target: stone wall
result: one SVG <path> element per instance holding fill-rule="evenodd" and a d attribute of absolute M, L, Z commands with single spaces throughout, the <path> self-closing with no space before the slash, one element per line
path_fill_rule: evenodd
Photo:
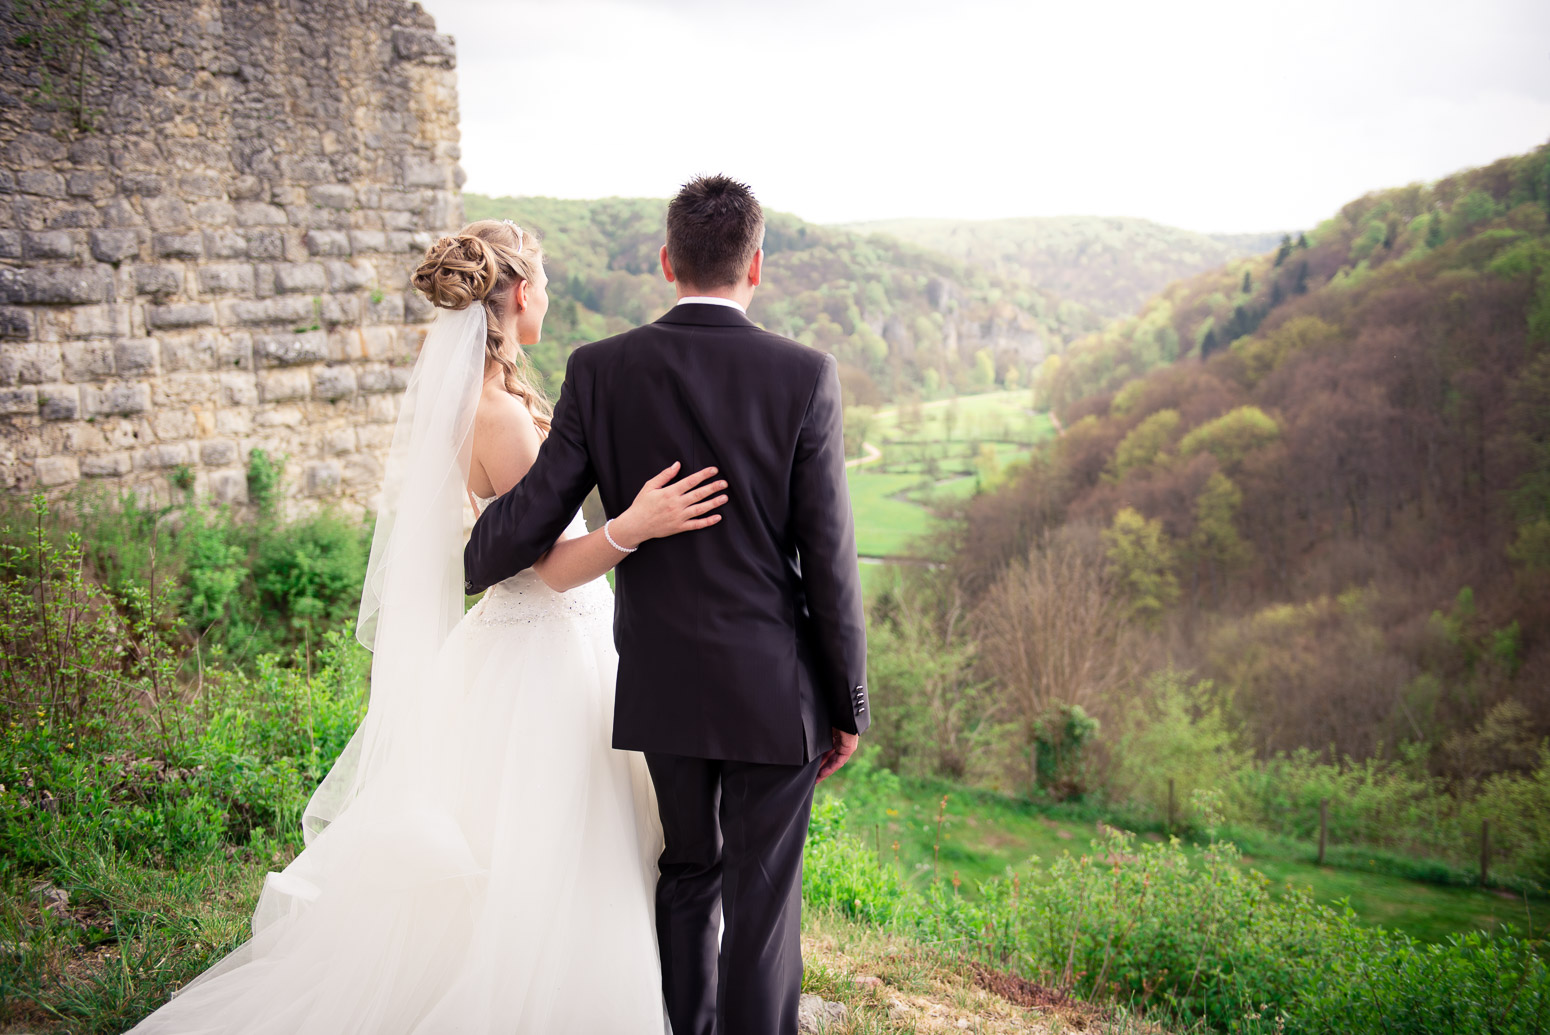
<path fill-rule="evenodd" d="M 248 456 L 255 447 L 286 458 L 287 511 L 301 513 L 328 501 L 357 514 L 372 505 L 403 385 L 430 311 L 409 283 L 410 271 L 429 242 L 462 222 L 453 43 L 417 4 L 396 0 L 139 0 L 138 9 L 107 20 L 88 100 L 103 111 L 87 133 L 37 97 L 39 57 L 14 41 L 23 26 L 0 4 L 0 38 L 7 44 L 0 72 L 0 477 L 11 491 L 63 493 L 80 484 L 126 489 L 163 502 L 183 487 L 225 502 L 246 501 Z"/>

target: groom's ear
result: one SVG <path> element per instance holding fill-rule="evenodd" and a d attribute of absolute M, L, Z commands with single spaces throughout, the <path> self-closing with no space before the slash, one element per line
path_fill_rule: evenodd
<path fill-rule="evenodd" d="M 748 284 L 752 287 L 758 287 L 762 280 L 762 265 L 764 257 L 764 252 L 761 247 L 755 254 L 750 265 L 748 273 Z"/>
<path fill-rule="evenodd" d="M 661 247 L 659 255 L 662 271 L 667 282 L 674 283 L 676 279 L 668 254 L 667 246 L 665 244 Z"/>

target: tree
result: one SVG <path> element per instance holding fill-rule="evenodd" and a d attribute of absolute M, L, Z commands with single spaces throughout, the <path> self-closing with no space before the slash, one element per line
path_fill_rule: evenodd
<path fill-rule="evenodd" d="M 1298 295 L 1306 294 L 1308 290 L 1309 263 L 1305 260 L 1298 264 L 1293 292 Z"/>
<path fill-rule="evenodd" d="M 1152 414 L 1137 424 L 1117 446 L 1108 473 L 1113 480 L 1120 480 L 1131 470 L 1150 466 L 1164 453 L 1181 421 L 1179 411 L 1172 409 L 1165 409 Z"/>
<path fill-rule="evenodd" d="M 1428 249 L 1433 249 L 1444 242 L 1444 233 L 1440 214 L 1434 210 L 1429 220 L 1425 240 L 1425 244 Z"/>
<path fill-rule="evenodd" d="M 1179 587 L 1174 571 L 1176 562 L 1174 546 L 1159 521 L 1147 519 L 1133 508 L 1125 507 L 1117 513 L 1110 528 L 1101 534 L 1108 562 L 1107 573 L 1120 584 L 1121 591 L 1128 600 L 1130 613 L 1145 622 L 1155 624 L 1178 599 Z"/>
<path fill-rule="evenodd" d="M 1012 562 L 986 593 L 974 615 L 974 628 L 985 670 L 999 689 L 1000 719 L 1016 731 L 1022 748 L 1023 780 L 1030 787 L 1037 783 L 1040 762 L 1037 744 L 1049 736 L 1048 721 L 1056 710 L 1077 705 L 1089 712 L 1112 709 L 1115 694 L 1130 681 L 1143 661 L 1131 645 L 1132 631 L 1127 623 L 1125 600 L 1107 569 L 1102 546 L 1090 529 L 1077 526 L 1043 537 L 1025 557 Z"/>
<path fill-rule="evenodd" d="M 1246 295 L 1252 293 L 1253 283 L 1251 271 L 1245 270 L 1243 276 L 1241 287 L 1241 293 Z"/>
<path fill-rule="evenodd" d="M 1218 349 L 1218 339 L 1214 328 L 1208 330 L 1201 343 L 1200 353 L 1203 360 L 1207 358 Z"/>
<path fill-rule="evenodd" d="M 1304 251 L 1310 247 L 1305 234 L 1300 232 L 1297 239 L 1297 248 Z"/>
<path fill-rule="evenodd" d="M 1278 268 L 1282 265 L 1289 256 L 1293 248 L 1292 241 L 1289 234 L 1284 234 L 1276 255 L 1274 262 L 1274 266 Z"/>
<path fill-rule="evenodd" d="M 1214 603 L 1218 596 L 1219 575 L 1225 576 L 1248 561 L 1252 553 L 1239 534 L 1236 525 L 1236 518 L 1242 503 L 1242 492 L 1226 475 L 1218 471 L 1212 474 L 1196 499 L 1194 527 L 1190 536 L 1190 548 L 1198 564 L 1206 566 Z"/>
<path fill-rule="evenodd" d="M 1180 458 L 1189 458 L 1201 452 L 1210 452 L 1225 471 L 1238 465 L 1248 453 L 1274 441 L 1279 437 L 1280 429 L 1276 421 L 1257 406 L 1244 405 L 1193 429 L 1179 443 Z"/>

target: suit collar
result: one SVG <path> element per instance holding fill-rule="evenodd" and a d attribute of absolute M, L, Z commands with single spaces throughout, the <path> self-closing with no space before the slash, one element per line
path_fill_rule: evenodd
<path fill-rule="evenodd" d="M 755 327 L 756 325 L 737 309 L 727 306 L 702 303 L 686 303 L 670 308 L 656 323 L 696 326 L 733 327 Z"/>

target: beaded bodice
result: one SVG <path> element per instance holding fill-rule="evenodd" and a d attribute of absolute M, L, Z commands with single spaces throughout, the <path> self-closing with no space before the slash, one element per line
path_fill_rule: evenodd
<path fill-rule="evenodd" d="M 468 613 L 469 619 L 481 622 L 508 625 L 532 625 L 542 621 L 567 618 L 593 618 L 612 615 L 614 598 L 605 579 L 600 578 L 565 593 L 556 592 L 530 567 L 490 587 Z M 579 511 L 563 534 L 570 538 L 578 538 L 589 533 Z M 480 512 L 497 497 L 483 497 L 473 494 Z"/>

